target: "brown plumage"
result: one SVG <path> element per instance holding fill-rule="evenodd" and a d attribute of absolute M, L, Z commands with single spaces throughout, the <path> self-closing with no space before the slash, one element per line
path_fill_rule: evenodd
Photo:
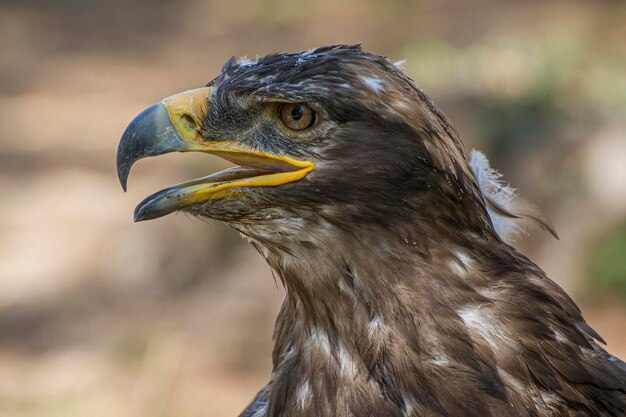
<path fill-rule="evenodd" d="M 123 185 L 134 160 L 174 150 L 212 152 L 240 164 L 244 173 L 222 173 L 167 189 L 147 198 L 137 209 L 136 220 L 145 220 L 179 210 L 222 221 L 249 238 L 285 286 L 287 294 L 276 323 L 272 378 L 241 416 L 250 417 L 332 416 L 343 417 L 386 416 L 471 417 L 626 416 L 626 365 L 603 350 L 572 299 L 539 268 L 506 243 L 517 223 L 529 220 L 552 230 L 546 220 L 499 181 L 481 153 L 468 155 L 455 130 L 437 107 L 401 70 L 385 58 L 364 52 L 357 46 L 332 46 L 301 53 L 272 55 L 252 61 L 232 59 L 209 85 L 202 105 L 182 116 L 193 128 L 177 126 L 177 110 L 164 101 L 179 136 L 161 139 L 163 121 L 146 123 L 144 114 L 131 124 L 120 144 L 118 167 Z M 267 162 L 267 158 L 288 158 L 292 167 Z M 299 130 L 301 118 L 314 113 L 313 122 Z"/>

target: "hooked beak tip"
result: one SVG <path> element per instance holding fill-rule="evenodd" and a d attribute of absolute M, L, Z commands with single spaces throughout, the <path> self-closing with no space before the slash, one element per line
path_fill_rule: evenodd
<path fill-rule="evenodd" d="M 124 192 L 127 192 L 127 181 L 128 175 L 130 170 L 124 167 L 121 171 L 118 167 L 118 177 L 122 188 Z"/>
<path fill-rule="evenodd" d="M 127 188 L 127 179 L 132 166 L 139 159 L 175 151 L 184 151 L 188 146 L 180 137 L 172 124 L 168 111 L 162 101 L 145 110 L 134 119 L 125 130 L 119 143 L 117 153 L 117 172 L 120 183 L 125 192 Z"/>

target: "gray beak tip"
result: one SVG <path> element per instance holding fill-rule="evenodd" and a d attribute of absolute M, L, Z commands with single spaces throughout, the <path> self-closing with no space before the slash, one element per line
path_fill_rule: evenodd
<path fill-rule="evenodd" d="M 124 167 L 121 171 L 118 167 L 118 177 L 122 188 L 124 192 L 127 192 L 127 178 L 130 170 Z"/>
<path fill-rule="evenodd" d="M 138 160 L 147 157 L 159 155 L 170 152 L 185 150 L 187 145 L 180 139 L 171 122 L 168 112 L 163 102 L 151 106 L 138 115 L 127 127 L 120 140 L 117 152 L 117 172 L 120 183 L 125 192 L 127 188 L 127 179 L 132 166 Z"/>

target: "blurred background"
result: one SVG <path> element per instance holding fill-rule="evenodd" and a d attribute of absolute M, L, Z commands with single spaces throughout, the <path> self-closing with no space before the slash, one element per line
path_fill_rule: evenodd
<path fill-rule="evenodd" d="M 272 324 L 284 294 L 259 255 L 227 227 L 177 215 L 133 225 L 133 206 L 148 194 L 170 184 L 214 171 L 224 163 L 207 155 L 168 155 L 136 165 L 127 194 L 122 193 L 115 174 L 115 150 L 122 131 L 138 112 L 167 95 L 206 84 L 232 54 L 254 56 L 272 52 L 304 50 L 325 44 L 363 42 L 365 49 L 398 60 L 407 58 L 406 70 L 452 119 L 468 147 L 480 148 L 520 193 L 544 209 L 554 222 L 561 240 L 539 232 L 518 241 L 517 246 L 574 296 L 591 325 L 608 341 L 608 350 L 626 359 L 626 12 L 625 1 L 577 1 L 438 0 L 408 1 L 232 1 L 2 0 L 0 10 L 0 416 L 184 417 L 237 415 L 269 377 Z"/>

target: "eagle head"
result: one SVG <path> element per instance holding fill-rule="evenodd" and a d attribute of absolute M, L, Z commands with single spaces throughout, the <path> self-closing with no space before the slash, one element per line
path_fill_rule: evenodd
<path fill-rule="evenodd" d="M 310 231 L 322 224 L 345 228 L 374 223 L 389 227 L 397 222 L 420 221 L 473 230 L 482 234 L 492 232 L 483 201 L 466 161 L 465 151 L 453 128 L 433 103 L 400 69 L 386 58 L 362 51 L 360 46 L 335 45 L 300 53 L 273 54 L 254 60 L 230 58 L 218 76 L 205 87 L 168 97 L 140 114 L 128 127 L 120 142 L 117 159 L 119 179 L 124 187 L 132 164 L 140 158 L 176 151 L 210 153 L 235 163 L 235 167 L 170 187 L 151 195 L 139 204 L 135 213 L 135 221 L 154 219 L 178 210 L 222 221 L 247 234 L 273 243 L 299 231 L 296 226 L 304 221 Z M 455 216 L 443 215 L 447 208 L 454 209 Z"/>

